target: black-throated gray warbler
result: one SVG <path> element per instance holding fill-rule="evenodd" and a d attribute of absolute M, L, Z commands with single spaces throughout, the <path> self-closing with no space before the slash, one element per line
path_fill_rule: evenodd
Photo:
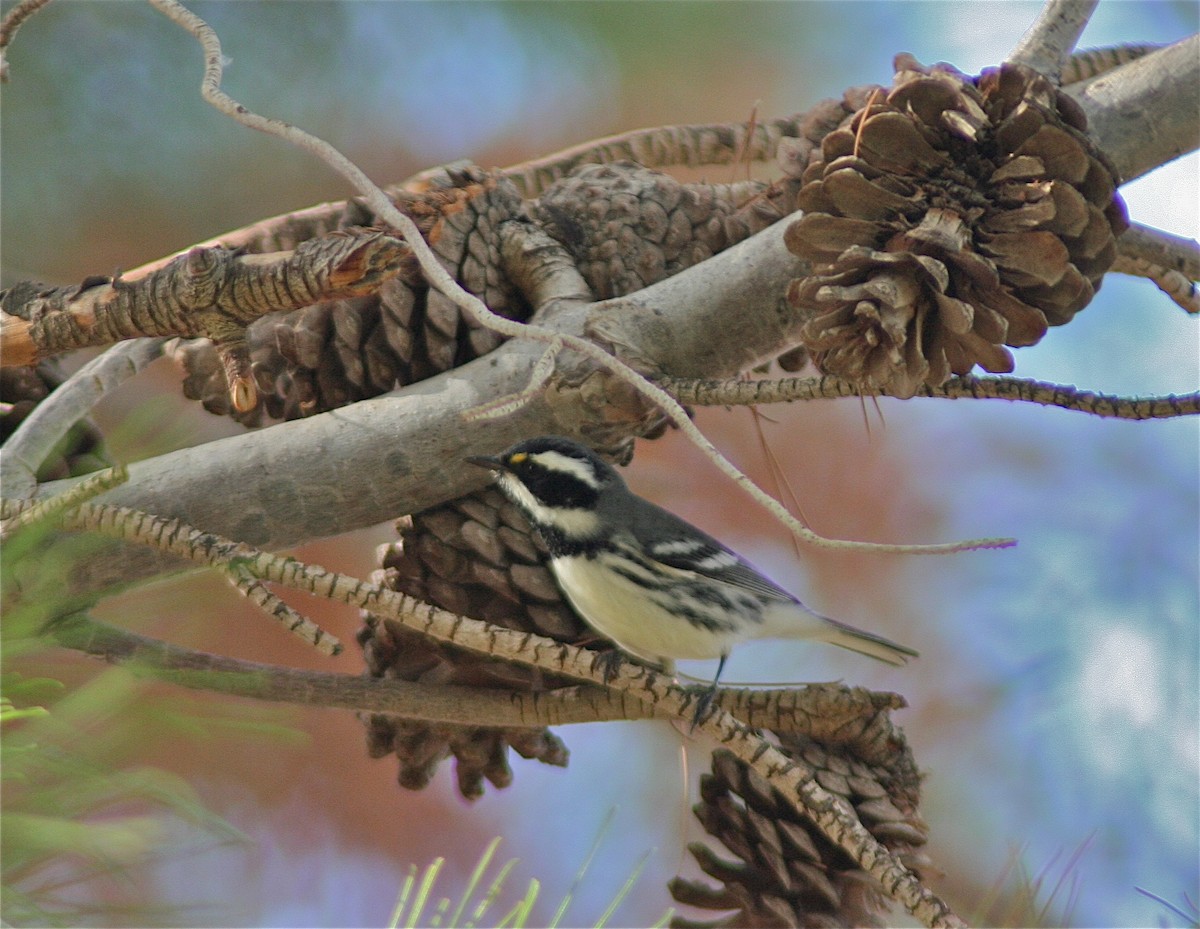
<path fill-rule="evenodd" d="M 523 511 L 549 548 L 551 570 L 568 602 L 588 625 L 630 654 L 670 669 L 673 659 L 720 659 L 714 687 L 732 647 L 754 638 L 797 638 L 824 641 L 899 666 L 918 652 L 813 612 L 724 545 L 682 519 L 631 492 L 617 470 L 584 446 L 563 437 L 547 436 L 522 441 L 495 457 L 470 457 L 467 461 L 494 470 L 499 489 Z"/>

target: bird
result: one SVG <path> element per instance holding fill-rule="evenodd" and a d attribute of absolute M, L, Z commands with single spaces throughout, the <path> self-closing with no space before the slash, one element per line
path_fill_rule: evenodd
<path fill-rule="evenodd" d="M 589 448 L 567 437 L 547 435 L 521 441 L 495 456 L 469 456 L 467 462 L 491 470 L 498 489 L 520 509 L 547 546 L 550 570 L 568 603 L 591 629 L 615 643 L 622 651 L 669 672 L 677 659 L 716 659 L 720 661 L 708 695 L 712 696 L 731 649 L 752 639 L 810 639 L 836 645 L 899 667 L 918 654 L 915 650 L 814 612 L 727 546 L 681 518 L 632 492 L 617 469 Z"/>

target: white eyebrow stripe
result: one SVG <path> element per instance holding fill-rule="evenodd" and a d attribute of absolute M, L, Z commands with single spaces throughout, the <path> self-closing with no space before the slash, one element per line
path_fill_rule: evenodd
<path fill-rule="evenodd" d="M 590 463 L 553 450 L 549 450 L 529 455 L 529 460 L 537 463 L 549 470 L 569 474 L 594 490 L 599 489 L 599 483 L 594 469 Z"/>

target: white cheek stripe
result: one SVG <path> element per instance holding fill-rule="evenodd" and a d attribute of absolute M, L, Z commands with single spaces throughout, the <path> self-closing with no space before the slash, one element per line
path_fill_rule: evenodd
<path fill-rule="evenodd" d="M 550 508 L 542 504 L 519 479 L 509 473 L 501 472 L 499 478 L 504 490 L 528 515 L 535 524 L 550 527 L 557 530 L 569 538 L 584 538 L 594 535 L 599 522 L 597 514 L 590 510 L 575 508 Z"/>
<path fill-rule="evenodd" d="M 528 459 L 541 465 L 551 471 L 555 471 L 572 475 L 593 490 L 598 490 L 599 482 L 591 464 L 585 461 L 571 457 L 556 451 L 550 450 L 542 452 L 531 454 Z"/>

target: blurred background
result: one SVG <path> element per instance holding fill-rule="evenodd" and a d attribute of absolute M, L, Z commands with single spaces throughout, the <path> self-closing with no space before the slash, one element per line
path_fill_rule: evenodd
<path fill-rule="evenodd" d="M 677 436 L 641 445 L 629 475 L 635 489 L 721 536 L 817 609 L 920 649 L 921 660 L 903 670 L 800 644 L 745 646 L 729 662 L 727 681 L 840 680 L 903 693 L 911 707 L 897 715 L 927 776 L 924 804 L 942 891 L 965 917 L 1024 925 L 1184 925 L 1179 910 L 1198 899 L 1199 790 L 1198 421 L 1118 422 L 1004 402 L 848 400 L 771 408 L 763 430 L 815 530 L 841 538 L 917 542 L 1012 534 L 1015 550 L 928 558 L 802 552 Z M 548 921 L 609 816 L 613 817 L 564 923 L 593 924 L 644 855 L 644 869 L 611 921 L 644 926 L 664 916 L 670 876 L 698 873 L 682 848 L 703 834 L 688 811 L 709 752 L 659 722 L 574 726 L 559 731 L 573 754 L 565 771 L 514 759 L 515 784 L 469 805 L 456 794 L 448 767 L 420 794 L 396 787 L 394 762 L 367 759 L 361 724 L 347 711 L 302 711 L 136 683 L 70 653 L 8 654 L 8 669 L 67 681 L 78 737 L 46 732 L 111 771 L 155 770 L 238 833 L 176 805 L 152 815 L 156 839 L 120 878 L 73 871 L 68 861 L 35 876 L 98 923 L 121 921 L 93 905 L 158 925 L 352 926 L 385 924 L 408 868 L 446 857 L 438 891 L 455 896 L 490 839 L 503 836 L 498 859 L 517 858 L 509 898 L 535 877 L 544 885 L 530 925 Z M 1036 15 L 1038 3 L 233 3 L 190 5 L 219 31 L 228 60 L 224 89 L 254 110 L 298 124 L 337 145 L 380 183 L 459 157 L 502 166 L 609 133 L 668 123 L 739 121 L 799 112 L 853 84 L 890 81 L 892 56 L 902 50 L 973 73 L 1002 59 Z M 250 222 L 351 193 L 313 157 L 235 125 L 200 101 L 201 52 L 192 39 L 141 3 L 61 3 L 41 11 L 16 38 L 0 117 L 3 278 L 66 282 L 137 265 Z M 1017 356 L 1017 374 L 1126 396 L 1193 391 L 1200 380 L 1196 323 L 1148 283 L 1112 277 L 1085 313 Z M 108 600 L 97 615 L 178 643 L 250 659 L 358 673 L 355 614 L 292 599 L 350 644 L 342 658 L 323 660 L 248 608 L 220 579 L 192 576 Z M 130 461 L 240 429 L 181 402 L 174 371 L 162 362 L 107 399 L 97 414 L 117 455 Z M 1196 4 L 1103 0 L 1081 45 L 1174 41 L 1197 30 Z M 1198 160 L 1192 155 L 1122 189 L 1132 218 L 1179 234 L 1197 236 Z M 767 481 L 767 465 L 748 411 L 702 410 L 697 419 L 710 437 L 756 480 Z M 299 557 L 365 577 L 388 525 L 300 550 Z M 1042 877 L 1038 905 L 1022 910 L 1018 898 Z"/>

